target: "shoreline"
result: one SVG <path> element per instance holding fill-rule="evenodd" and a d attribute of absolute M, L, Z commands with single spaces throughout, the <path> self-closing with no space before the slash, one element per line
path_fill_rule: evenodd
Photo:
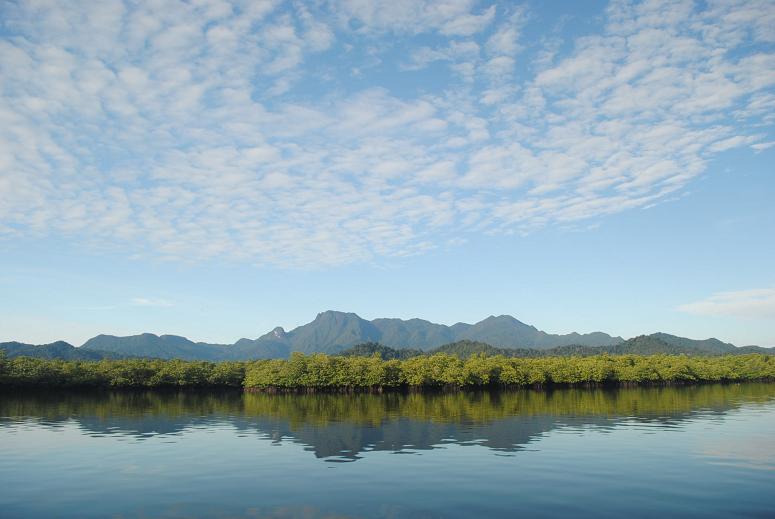
<path fill-rule="evenodd" d="M 256 388 L 210 385 L 174 385 L 132 386 L 24 384 L 0 384 L 0 395 L 7 394 L 9 390 L 31 394 L 38 393 L 64 392 L 81 393 L 139 393 L 151 391 L 161 393 L 223 394 L 242 395 L 249 394 L 264 395 L 340 395 L 427 394 L 482 393 L 494 393 L 527 391 L 548 393 L 559 390 L 602 390 L 684 388 L 716 385 L 729 386 L 752 383 L 775 384 L 775 377 L 755 379 L 645 382 L 564 383 L 548 383 L 540 385 L 418 386 L 362 387 L 266 387 Z"/>
<path fill-rule="evenodd" d="M 729 385 L 749 383 L 775 383 L 775 377 L 757 379 L 733 380 L 704 380 L 682 381 L 642 382 L 592 382 L 570 383 L 548 383 L 536 385 L 498 385 L 458 386 L 454 385 L 442 386 L 402 386 L 380 387 L 279 387 L 241 388 L 243 393 L 288 395 L 289 394 L 371 394 L 394 393 L 408 394 L 415 393 L 435 393 L 478 392 L 522 391 L 526 390 L 547 392 L 564 389 L 618 389 L 683 387 L 709 385 Z"/>

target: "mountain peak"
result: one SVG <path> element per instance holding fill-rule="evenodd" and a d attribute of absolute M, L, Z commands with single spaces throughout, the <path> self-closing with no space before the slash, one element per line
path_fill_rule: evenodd
<path fill-rule="evenodd" d="M 283 327 L 277 326 L 270 331 L 259 337 L 256 341 L 276 341 L 285 342 L 287 338 L 288 334 Z"/>
<path fill-rule="evenodd" d="M 47 345 L 45 346 L 60 348 L 74 348 L 74 346 L 67 342 L 62 340 L 59 340 L 54 342 Z"/>
<path fill-rule="evenodd" d="M 497 322 L 510 323 L 522 325 L 526 325 L 514 317 L 510 315 L 506 314 L 502 314 L 497 316 L 493 315 L 488 316 L 488 317 L 479 323 L 488 322 Z"/>
<path fill-rule="evenodd" d="M 317 314 L 316 321 L 317 319 L 334 318 L 356 318 L 361 319 L 358 315 L 352 312 L 346 312 L 334 310 L 327 310 Z"/>
<path fill-rule="evenodd" d="M 491 326 L 495 325 L 521 327 L 527 328 L 534 331 L 538 329 L 531 325 L 528 325 L 512 316 L 506 314 L 502 314 L 497 316 L 491 315 L 485 319 L 475 324 L 474 326 Z"/>

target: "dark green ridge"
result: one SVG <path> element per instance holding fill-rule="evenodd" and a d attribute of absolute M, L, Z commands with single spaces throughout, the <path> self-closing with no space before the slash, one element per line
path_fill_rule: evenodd
<path fill-rule="evenodd" d="M 650 336 L 639 336 L 616 345 L 596 347 L 574 345 L 562 346 L 543 350 L 523 348 L 498 348 L 485 343 L 473 341 L 460 341 L 444 345 L 425 352 L 420 350 L 394 349 L 375 343 L 366 343 L 344 350 L 339 354 L 349 356 L 355 355 L 370 356 L 377 352 L 383 360 L 408 358 L 414 356 L 441 353 L 457 356 L 464 359 L 476 354 L 483 354 L 487 356 L 501 355 L 507 357 L 520 357 L 527 358 L 546 357 L 591 356 L 603 354 L 619 355 L 632 354 L 630 355 L 680 354 L 700 356 L 727 355 L 735 355 L 755 353 L 775 355 L 775 349 L 752 346 L 738 348 L 733 346 L 723 352 L 718 352 L 714 349 L 704 349 L 702 345 L 708 341 L 695 341 L 678 337 L 682 342 L 672 344 L 655 336 L 673 337 L 666 334 L 655 334 Z"/>
<path fill-rule="evenodd" d="M 0 343 L 0 351 L 10 358 L 24 356 L 45 359 L 74 360 L 92 360 L 125 358 L 124 355 L 106 351 L 77 348 L 64 341 L 57 341 L 53 343 L 41 345 L 34 345 L 17 342 L 8 342 Z"/>

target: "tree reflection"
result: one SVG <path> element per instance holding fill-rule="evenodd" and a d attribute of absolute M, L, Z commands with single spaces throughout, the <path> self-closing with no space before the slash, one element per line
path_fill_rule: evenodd
<path fill-rule="evenodd" d="M 372 450 L 400 451 L 430 449 L 452 442 L 462 445 L 477 444 L 507 452 L 514 452 L 524 448 L 540 435 L 555 429 L 588 426 L 610 429 L 625 420 L 648 422 L 661 426 L 675 425 L 698 414 L 723 414 L 744 404 L 769 402 L 775 398 L 775 385 L 763 383 L 650 388 L 534 390 L 486 392 L 351 394 L 275 394 L 229 392 L 169 392 L 151 391 L 24 393 L 0 395 L 0 413 L 3 422 L 31 419 L 51 428 L 73 419 L 87 433 L 105 435 L 119 434 L 139 439 L 160 435 L 180 434 L 194 427 L 228 426 L 266 441 L 294 441 L 303 445 L 318 457 L 328 459 L 355 460 Z"/>

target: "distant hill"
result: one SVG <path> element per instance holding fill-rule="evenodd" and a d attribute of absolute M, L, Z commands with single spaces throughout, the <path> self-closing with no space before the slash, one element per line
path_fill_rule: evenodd
<path fill-rule="evenodd" d="M 603 354 L 622 355 L 628 354 L 637 355 L 672 354 L 701 355 L 712 355 L 758 353 L 775 355 L 775 348 L 763 348 L 756 346 L 750 346 L 739 348 L 732 346 L 732 350 L 719 351 L 714 340 L 699 341 L 672 336 L 676 339 L 672 344 L 660 338 L 668 334 L 654 334 L 647 336 L 638 336 L 613 346 L 605 346 L 597 347 L 578 345 L 561 346 L 547 349 L 513 348 L 498 348 L 482 342 L 464 340 L 443 345 L 427 351 L 416 350 L 396 349 L 373 343 L 358 345 L 343 351 L 341 355 L 358 355 L 369 356 L 378 351 L 383 359 L 404 358 L 419 355 L 428 355 L 443 353 L 457 356 L 464 359 L 477 354 L 483 354 L 489 356 L 500 355 L 508 357 L 586 356 Z"/>
<path fill-rule="evenodd" d="M 186 360 L 224 360 L 227 356 L 228 346 L 222 345 L 202 343 L 195 343 L 184 337 L 169 335 L 158 336 L 150 333 L 145 333 L 139 335 L 120 337 L 109 335 L 99 335 L 89 340 L 79 348 L 85 351 L 93 350 L 114 353 L 126 356 L 139 357 L 148 357 L 166 359 L 176 358 Z"/>
<path fill-rule="evenodd" d="M 753 345 L 748 345 L 750 346 L 737 347 L 735 353 L 744 354 L 751 353 L 755 353 L 775 355 L 775 347 L 767 348 L 762 347 Z"/>
<path fill-rule="evenodd" d="M 286 333 L 281 327 L 277 327 L 270 332 L 254 340 L 243 338 L 237 341 L 229 350 L 228 357 L 232 359 L 258 359 L 281 358 L 288 358 L 290 351 L 290 346 L 287 342 L 286 337 Z"/>
<path fill-rule="evenodd" d="M 509 357 L 519 357 L 542 356 L 544 350 L 513 349 L 507 348 L 498 348 L 484 343 L 465 340 L 447 344 L 428 350 L 393 348 L 376 343 L 367 343 L 354 346 L 340 352 L 339 355 L 348 356 L 371 356 L 378 352 L 383 360 L 396 359 L 404 359 L 424 355 L 430 355 L 441 353 L 466 358 L 476 354 L 484 354 L 488 356 L 501 355 Z"/>
<path fill-rule="evenodd" d="M 613 337 L 600 331 L 587 334 L 574 333 L 563 335 L 548 334 L 530 325 L 525 324 L 511 316 L 502 315 L 500 316 L 491 316 L 473 325 L 464 325 L 457 329 L 455 340 L 467 340 L 481 342 L 497 347 L 516 348 L 546 349 L 566 345 L 603 346 L 613 345 L 623 341 L 622 337 Z"/>
<path fill-rule="evenodd" d="M 395 349 L 376 343 L 364 343 L 349 348 L 340 352 L 339 355 L 346 356 L 364 356 L 369 357 L 377 353 L 384 360 L 398 359 L 401 360 L 425 354 L 422 350 L 414 349 Z"/>
<path fill-rule="evenodd" d="M 456 339 L 456 331 L 451 327 L 416 318 L 407 320 L 392 318 L 380 318 L 370 321 L 378 331 L 380 343 L 396 348 L 423 348 L 427 349 L 452 342 Z"/>
<path fill-rule="evenodd" d="M 0 343 L 0 350 L 4 351 L 9 358 L 19 357 L 23 356 L 47 359 L 76 360 L 101 360 L 107 358 L 114 359 L 123 357 L 122 355 L 98 350 L 85 350 L 81 348 L 77 348 L 64 341 L 58 341 L 53 343 L 41 345 L 34 345 L 17 342 L 6 342 Z"/>
<path fill-rule="evenodd" d="M 626 340 L 602 332 L 559 334 L 550 334 L 507 315 L 491 316 L 474 324 L 459 323 L 449 326 L 418 319 L 379 318 L 371 321 L 363 319 L 354 313 L 327 311 L 321 313 L 311 322 L 287 331 L 279 326 L 255 339 L 243 338 L 231 345 L 194 342 L 182 336 L 146 334 L 123 337 L 100 335 L 88 340 L 82 347 L 76 348 L 66 343 L 38 346 L 25 345 L 18 343 L 1 343 L 0 347 L 15 357 L 25 350 L 29 355 L 50 358 L 103 358 L 107 356 L 218 361 L 287 358 L 291 352 L 361 354 L 371 351 L 360 346 L 354 351 L 347 351 L 358 345 L 371 344 L 372 350 L 387 358 L 403 358 L 416 352 L 444 352 L 464 356 L 479 353 L 529 357 L 551 355 L 592 355 L 605 352 L 645 354 L 660 353 L 713 354 L 754 352 L 771 353 L 775 350 L 753 346 L 739 348 L 714 338 L 697 340 L 661 333 L 641 336 Z"/>
<path fill-rule="evenodd" d="M 425 351 L 414 349 L 396 349 L 373 343 L 357 345 L 341 352 L 340 355 L 353 355 L 370 356 L 377 351 L 383 359 L 402 359 L 420 355 L 446 354 L 465 359 L 473 355 L 483 354 L 487 356 L 501 355 L 508 357 L 578 356 L 584 356 L 600 354 L 606 352 L 610 347 L 568 346 L 562 346 L 545 350 L 522 348 L 498 348 L 482 342 L 463 340 L 447 344 Z"/>
<path fill-rule="evenodd" d="M 501 355 L 509 357 L 536 356 L 540 356 L 540 350 L 503 348 L 498 348 L 482 342 L 463 340 L 441 346 L 427 352 L 430 354 L 442 353 L 457 356 L 461 358 L 467 358 L 473 355 L 480 354 L 484 354 L 488 356 Z"/>
<path fill-rule="evenodd" d="M 720 353 L 718 354 L 734 352 L 738 349 L 732 344 L 723 342 L 717 339 L 713 338 L 702 340 L 694 340 L 664 333 L 654 333 L 647 336 L 645 336 L 663 341 L 668 344 L 685 348 L 692 349 L 692 348 L 707 352 Z"/>
<path fill-rule="evenodd" d="M 378 328 L 371 322 L 363 319 L 353 313 L 328 311 L 319 314 L 314 321 L 296 328 L 286 334 L 290 350 L 308 353 L 316 352 L 331 353 L 339 351 L 344 348 L 355 344 L 380 340 L 381 334 Z"/>

